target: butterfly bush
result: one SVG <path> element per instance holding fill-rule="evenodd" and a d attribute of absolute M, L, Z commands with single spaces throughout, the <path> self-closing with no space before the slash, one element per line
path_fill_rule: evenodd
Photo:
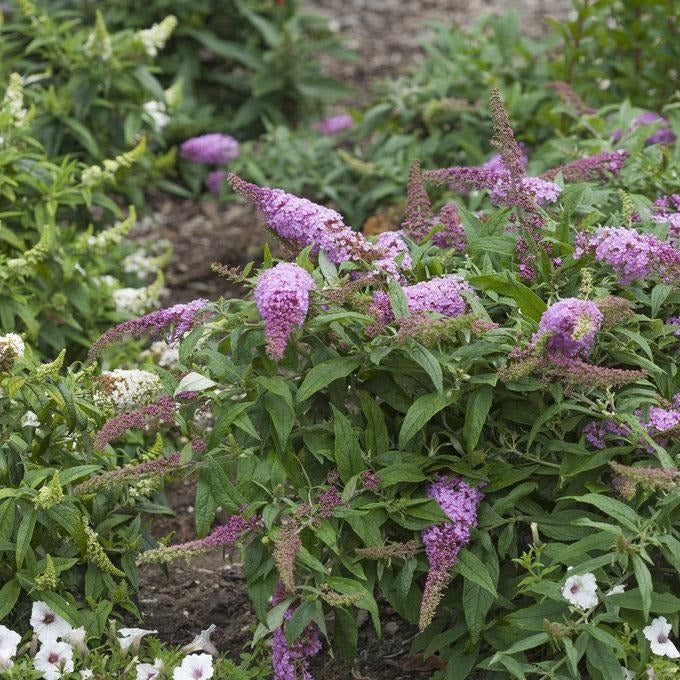
<path fill-rule="evenodd" d="M 158 504 L 164 480 L 196 477 L 196 539 L 178 543 L 163 541 L 134 555 L 112 542 L 104 522 L 79 525 L 87 567 L 117 582 L 133 564 L 150 571 L 212 551 L 239 560 L 258 624 L 254 627 L 277 680 L 318 679 L 331 647 L 354 665 L 362 620 L 379 631 L 385 607 L 417 628 L 409 654 L 436 656 L 437 675 L 557 678 L 666 677 L 676 641 L 678 527 L 672 517 L 679 482 L 680 385 L 675 371 L 680 303 L 674 287 L 677 250 L 656 217 L 674 213 L 670 149 L 657 147 L 618 153 L 599 138 L 552 156 L 549 176 L 529 175 L 529 168 L 550 166 L 517 142 L 499 92 L 492 93 L 495 159 L 484 166 L 425 171 L 415 162 L 404 180 L 407 198 L 397 229 L 375 237 L 364 236 L 334 210 L 275 188 L 263 188 L 230 174 L 232 188 L 256 207 L 279 248 L 265 251 L 262 264 L 219 270 L 245 288 L 240 298 L 196 302 L 139 316 L 96 343 L 87 372 L 117 382 L 99 350 L 130 338 L 172 342 L 181 358 L 166 367 L 143 366 L 157 381 L 137 375 L 141 388 L 125 387 L 110 404 L 100 401 L 84 449 L 100 467 L 72 478 L 54 468 L 26 488 L 26 506 L 64 521 L 63 504 L 97 508 L 107 497 L 139 509 L 145 499 Z M 27 440 L 48 425 L 50 413 L 30 393 L 15 421 L 31 409 L 41 426 L 21 429 Z M 47 586 L 59 579 L 40 556 L 30 580 Z M 25 357 L 9 370 L 24 371 Z"/>

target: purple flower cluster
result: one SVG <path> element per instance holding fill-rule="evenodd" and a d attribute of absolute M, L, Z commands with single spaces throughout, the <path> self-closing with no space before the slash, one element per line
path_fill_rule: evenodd
<path fill-rule="evenodd" d="M 618 423 L 612 419 L 606 419 L 604 420 L 597 420 L 589 421 L 583 428 L 583 433 L 586 439 L 593 447 L 601 450 L 606 447 L 605 436 L 610 435 L 625 439 L 629 436 L 631 432 L 629 427 Z"/>
<path fill-rule="evenodd" d="M 164 546 L 144 552 L 140 557 L 141 563 L 155 563 L 164 564 L 181 558 L 188 559 L 194 556 L 219 547 L 232 545 L 245 534 L 259 526 L 261 522 L 256 518 L 245 519 L 242 511 L 238 514 L 230 517 L 225 524 L 217 526 L 208 536 L 185 543 L 168 546 Z"/>
<path fill-rule="evenodd" d="M 193 326 L 197 319 L 197 314 L 201 308 L 208 304 L 208 299 L 197 299 L 188 303 L 178 304 L 168 308 L 155 311 L 136 319 L 126 321 L 105 332 L 91 347 L 88 355 L 91 360 L 101 352 L 104 347 L 125 337 L 140 338 L 146 336 L 158 336 L 164 331 L 172 327 L 172 332 L 167 339 L 170 344 L 179 338 Z"/>
<path fill-rule="evenodd" d="M 541 205 L 548 203 L 554 203 L 558 198 L 561 192 L 561 187 L 554 183 L 540 177 L 526 176 L 518 180 L 519 187 L 517 189 L 521 194 L 530 196 L 536 204 Z M 515 199 L 512 198 L 513 189 L 508 181 L 500 180 L 491 189 L 490 198 L 494 204 L 502 206 L 508 206 L 515 205 Z"/>
<path fill-rule="evenodd" d="M 73 496 L 83 496 L 104 489 L 109 489 L 113 486 L 130 483 L 146 477 L 154 477 L 163 476 L 180 468 L 180 453 L 177 452 L 166 458 L 158 458 L 133 465 L 117 468 L 92 477 L 74 487 Z"/>
<path fill-rule="evenodd" d="M 672 195 L 661 197 L 656 200 L 653 207 L 656 209 L 657 213 L 652 216 L 652 220 L 660 224 L 668 224 L 668 236 L 671 241 L 677 243 L 680 239 L 680 194 L 672 194 Z"/>
<path fill-rule="evenodd" d="M 321 640 L 319 630 L 316 624 L 312 622 L 307 626 L 299 637 L 291 645 L 287 642 L 283 626 L 274 631 L 272 642 L 272 664 L 274 672 L 274 680 L 314 680 L 309 670 L 309 659 L 319 653 L 321 649 Z M 272 604 L 276 605 L 284 599 L 287 594 L 284 588 L 279 584 L 272 599 Z M 296 609 L 292 604 L 284 614 L 284 621 L 290 621 Z"/>
<path fill-rule="evenodd" d="M 631 155 L 625 149 L 612 152 L 602 152 L 598 154 L 582 158 L 548 170 L 540 177 L 552 181 L 560 172 L 566 182 L 595 181 L 604 181 L 611 175 L 617 176 L 620 172 L 625 161 Z"/>
<path fill-rule="evenodd" d="M 536 344 L 537 339 L 547 333 L 551 334 L 547 347 L 549 352 L 569 357 L 586 356 L 590 353 L 594 344 L 596 334 L 602 327 L 603 317 L 602 313 L 594 302 L 569 297 L 551 305 L 543 314 L 539 323 L 538 331 L 534 336 L 531 343 Z"/>
<path fill-rule="evenodd" d="M 467 283 L 458 275 L 449 275 L 420 282 L 403 288 L 407 301 L 409 309 L 412 313 L 430 311 L 439 313 L 450 318 L 465 314 L 466 303 L 461 291 L 472 292 Z M 388 294 L 383 291 L 377 291 L 374 296 L 370 311 L 381 325 L 391 322 L 394 318 Z"/>
<path fill-rule="evenodd" d="M 637 279 L 643 279 L 654 273 L 667 283 L 677 282 L 680 277 L 680 250 L 650 234 L 641 234 L 633 229 L 622 227 L 600 227 L 594 235 L 578 234 L 574 256 L 578 257 L 592 253 L 598 261 L 608 263 L 617 274 L 619 283 L 626 285 Z"/>
<path fill-rule="evenodd" d="M 208 174 L 205 179 L 205 186 L 213 195 L 218 196 L 220 195 L 224 186 L 227 175 L 226 171 L 222 170 L 216 170 L 209 173 Z"/>
<path fill-rule="evenodd" d="M 238 141 L 229 135 L 218 133 L 211 133 L 188 139 L 180 145 L 180 155 L 189 160 L 200 163 L 218 165 L 225 164 L 239 156 L 239 146 Z"/>
<path fill-rule="evenodd" d="M 264 321 L 268 355 L 277 360 L 282 358 L 288 338 L 295 327 L 301 325 L 305 320 L 309 306 L 309 292 L 316 287 L 313 279 L 308 272 L 297 265 L 289 263 L 280 263 L 261 274 L 255 288 L 254 295 L 257 308 Z"/>
<path fill-rule="evenodd" d="M 316 253 L 320 249 L 324 250 L 330 260 L 337 264 L 352 260 L 371 259 L 377 254 L 359 233 L 355 232 L 343 222 L 342 216 L 333 210 L 287 193 L 280 189 L 262 188 L 244 181 L 235 175 L 229 174 L 227 179 L 235 191 L 254 203 L 259 210 L 268 226 L 279 236 L 300 248 L 312 245 Z"/>
<path fill-rule="evenodd" d="M 501 175 L 507 175 L 509 174 L 503 164 L 502 158 L 500 154 L 495 154 L 484 163 L 483 163 L 481 167 Z M 526 171 L 528 163 L 528 158 L 523 143 L 519 143 L 519 147 L 521 151 L 521 155 L 519 161 L 521 168 Z"/>
<path fill-rule="evenodd" d="M 677 138 L 669 127 L 667 118 L 653 112 L 645 112 L 637 117 L 626 133 L 632 132 L 636 128 L 659 123 L 663 124 L 660 128 L 646 139 L 645 143 L 647 146 L 662 143 L 672 143 Z M 617 129 L 612 135 L 614 141 L 620 140 L 623 135 L 621 130 Z"/>
<path fill-rule="evenodd" d="M 666 324 L 678 326 L 674 332 L 676 336 L 680 337 L 680 317 L 670 317 L 666 320 Z"/>
<path fill-rule="evenodd" d="M 354 119 L 348 114 L 337 114 L 326 118 L 326 119 L 315 124 L 313 127 L 324 135 L 331 136 L 335 135 L 347 129 L 353 128 L 356 125 Z"/>
<path fill-rule="evenodd" d="M 415 240 L 422 240 L 436 224 L 442 224 L 444 229 L 433 236 L 433 242 L 441 248 L 452 248 L 457 251 L 463 250 L 467 243 L 466 236 L 461 224 L 456 204 L 452 203 L 444 205 L 436 219 L 433 213 L 429 197 L 425 189 L 419 161 L 413 161 L 409 172 L 406 213 L 402 225 L 403 232 Z"/>
<path fill-rule="evenodd" d="M 374 263 L 375 267 L 386 273 L 390 277 L 397 279 L 401 279 L 400 272 L 403 270 L 409 270 L 412 265 L 412 260 L 407 245 L 397 232 L 390 231 L 380 233 L 375 244 L 380 251 L 381 255 Z M 403 252 L 403 257 L 399 257 Z"/>
<path fill-rule="evenodd" d="M 477 525 L 477 507 L 483 496 L 482 492 L 456 477 L 446 479 L 442 477 L 432 484 L 427 491 L 428 496 L 434 499 L 451 521 L 425 529 L 422 533 L 422 537 L 429 563 L 429 571 L 422 600 L 419 624 L 420 629 L 424 630 L 431 622 L 444 590 L 450 579 L 450 571 L 456 563 L 460 549 L 469 542 L 471 528 Z"/>
<path fill-rule="evenodd" d="M 435 221 L 443 225 L 443 230 L 435 234 L 432 240 L 438 246 L 442 248 L 450 248 L 457 252 L 463 251 L 467 245 L 467 237 L 461 223 L 456 203 L 448 203 L 442 207 Z"/>
<path fill-rule="evenodd" d="M 107 420 L 98 431 L 94 441 L 95 448 L 102 451 L 109 442 L 121 436 L 131 429 L 136 428 L 140 429 L 161 423 L 170 424 L 174 423 L 176 404 L 170 396 L 163 396 L 152 403 L 143 406 L 136 410 L 119 414 Z"/>

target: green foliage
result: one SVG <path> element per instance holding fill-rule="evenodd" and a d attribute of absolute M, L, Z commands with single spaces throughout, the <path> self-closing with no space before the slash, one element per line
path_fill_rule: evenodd
<path fill-rule="evenodd" d="M 109 32 L 102 15 L 98 12 L 94 25 L 88 25 L 74 12 L 58 10 L 50 3 L 44 8 L 27 0 L 16 4 L 8 13 L 9 18 L 0 31 L 0 80 L 6 81 L 12 72 L 21 73 L 27 104 L 35 108 L 34 134 L 42 143 L 48 157 L 57 159 L 69 154 L 88 163 L 98 163 L 121 154 L 137 144 L 143 136 L 154 141 L 154 149 L 164 146 L 163 129 L 169 122 L 172 109 L 179 104 L 178 86 L 164 90 L 155 75 L 154 58 L 171 34 L 175 21 L 172 15 L 150 30 Z M 140 206 L 143 202 L 142 192 L 134 187 L 159 175 L 164 164 L 162 155 L 155 159 L 149 147 L 126 183 L 127 194 Z"/>
<path fill-rule="evenodd" d="M 64 378 L 58 375 L 58 367 L 36 362 L 29 348 L 25 356 L 16 360 L 12 371 L 1 375 L 0 434 L 3 444 L 0 454 L 0 555 L 0 617 L 9 626 L 26 619 L 31 600 L 42 600 L 75 626 L 85 626 L 92 636 L 101 636 L 106 630 L 108 618 L 115 612 L 139 613 L 133 599 L 138 586 L 138 574 L 134 557 L 146 540 L 139 511 L 144 504 L 126 503 L 127 491 L 110 489 L 83 496 L 74 495 L 74 487 L 97 471 L 114 467 L 123 459 L 93 450 L 91 433 L 101 425 L 105 415 L 92 399 L 91 370 L 78 372 L 72 368 Z"/>
<path fill-rule="evenodd" d="M 3 331 L 23 333 L 36 350 L 53 356 L 68 344 L 70 357 L 77 357 L 111 322 L 140 311 L 125 309 L 125 293 L 116 304 L 116 291 L 127 285 L 138 286 L 141 305 L 154 303 L 144 288 L 149 272 L 156 273 L 161 262 L 153 262 L 153 254 L 144 255 L 144 244 L 136 247 L 123 241 L 135 224 L 135 211 L 131 207 L 126 217 L 105 192 L 124 178 L 144 146 L 105 164 L 104 172 L 95 173 L 72 159 L 50 160 L 34 134 L 30 121 L 36 109 L 27 109 L 22 100 L 20 82 L 17 78 L 6 92 L 0 111 L 0 184 L 0 258 L 2 262 L 0 281 L 0 317 Z M 133 253 L 149 267 L 138 274 L 126 258 Z"/>
<path fill-rule="evenodd" d="M 182 139 L 213 129 L 231 133 L 240 138 L 250 138 L 262 131 L 265 121 L 279 124 L 292 123 L 318 115 L 325 105 L 348 92 L 341 83 L 327 76 L 319 65 L 320 53 L 349 56 L 339 48 L 338 40 L 328 29 L 325 20 L 302 11 L 298 0 L 179 0 L 154 0 L 132 6 L 124 0 L 115 0 L 100 7 L 108 25 L 117 30 L 128 28 L 143 29 L 171 14 L 177 16 L 178 26 L 167 48 L 158 58 L 158 76 L 167 86 L 178 77 L 183 83 L 184 103 L 168 133 Z M 60 3 L 93 20 L 98 3 L 88 0 L 70 0 Z"/>
<path fill-rule="evenodd" d="M 414 639 L 412 651 L 438 655 L 449 665 L 434 678 L 614 678 L 623 665 L 642 675 L 649 664 L 662 668 L 662 659 L 651 659 L 642 631 L 652 617 L 664 615 L 677 625 L 678 540 L 678 486 L 663 490 L 640 487 L 626 498 L 616 498 L 609 460 L 635 466 L 675 467 L 679 461 L 676 437 L 639 441 L 640 424 L 634 414 L 665 404 L 680 390 L 675 363 L 677 341 L 665 319 L 679 312 L 680 297 L 653 279 L 620 286 L 605 265 L 573 256 L 576 233 L 602 225 L 620 225 L 630 213 L 619 187 L 636 185 L 635 204 L 648 208 L 659 186 L 672 181 L 677 169 L 673 148 L 644 147 L 644 131 L 627 138 L 632 154 L 618 179 L 603 184 L 566 184 L 557 203 L 541 208 L 543 238 L 550 242 L 554 259 L 539 257 L 534 281 L 522 280 L 513 246 L 521 233 L 506 226 L 523 214 L 491 207 L 483 191 L 467 199 L 481 220 L 458 201 L 470 244 L 504 232 L 510 248 L 470 248 L 458 256 L 429 242 L 409 243 L 413 263 L 404 284 L 452 273 L 465 277 L 480 298 L 469 297 L 472 318 L 497 324 L 477 326 L 470 320 L 449 329 L 433 314 L 427 347 L 397 321 L 376 332 L 365 302 L 380 283 L 370 278 L 355 294 L 337 295 L 350 282 L 357 263 L 332 267 L 322 256 L 318 264 L 303 250 L 296 262 L 312 273 L 317 286 L 306 322 L 293 332 L 283 359 L 276 363 L 267 354 L 262 322 L 251 299 L 220 301 L 209 323 L 189 334 L 180 351 L 215 419 L 206 452 L 194 455 L 199 474 L 196 508 L 210 496 L 231 514 L 244 505 L 246 515 L 259 515 L 263 524 L 243 538 L 247 583 L 260 623 L 257 640 L 279 627 L 286 604 L 270 610 L 267 605 L 278 580 L 286 580 L 277 570 L 280 530 L 293 522 L 301 543 L 294 562 L 292 599 L 301 604 L 285 630 L 292 642 L 312 619 L 319 626 L 333 609 L 342 639 L 334 641 L 352 659 L 360 609 L 367 610 L 379 631 L 376 598 L 382 598 L 407 620 L 416 623 L 428 562 L 422 548 L 412 555 L 388 551 L 420 540 L 422 530 L 446 518 L 427 494 L 428 483 L 442 473 L 484 486 L 478 525 L 460 556 L 433 622 Z M 545 308 L 559 299 L 581 296 L 585 282 L 590 300 L 616 294 L 628 300 L 634 310 L 600 332 L 589 362 L 598 367 L 643 369 L 645 373 L 624 387 L 601 387 L 529 373 L 519 379 L 500 378 L 515 349 L 527 345 Z M 571 606 L 562 593 L 566 577 L 591 572 L 598 582 L 598 603 L 586 612 Z M 611 439 L 598 451 L 583 436 L 587 423 L 613 417 L 632 426 L 630 435 Z M 656 234 L 662 229 L 643 208 L 637 229 Z M 323 495 L 335 486 L 342 497 L 328 512 Z M 379 476 L 378 488 L 370 488 L 363 479 L 368 470 Z M 623 594 L 605 595 L 615 585 L 625 585 Z M 392 307 L 400 306 L 391 283 Z"/>
<path fill-rule="evenodd" d="M 353 114 L 359 125 L 337 137 L 324 137 L 310 128 L 290 129 L 270 126 L 261 139 L 242 145 L 241 156 L 230 164 L 231 170 L 259 184 L 277 186 L 322 203 L 332 202 L 352 223 L 359 224 L 376 213 L 401 214 L 403 179 L 413 158 L 420 158 L 430 167 L 481 164 L 494 152 L 490 145 L 491 123 L 485 109 L 489 87 L 499 87 L 514 127 L 530 158 L 541 157 L 551 165 L 550 154 L 558 147 L 555 157 L 563 161 L 575 139 L 594 145 L 606 145 L 614 130 L 627 130 L 644 108 L 667 115 L 678 106 L 673 102 L 674 82 L 666 76 L 675 69 L 677 42 L 665 34 L 674 31 L 674 23 L 660 19 L 670 6 L 664 1 L 621 3 L 598 2 L 576 3 L 583 21 L 554 23 L 555 30 L 541 39 L 525 36 L 513 10 L 501 17 L 483 17 L 471 28 L 440 26 L 426 46 L 427 57 L 412 74 L 382 83 L 373 102 Z M 644 45 L 663 44 L 660 61 L 643 57 Z M 574 89 L 575 98 L 559 94 L 554 81 L 565 81 Z M 627 40 L 633 40 L 643 53 L 626 47 Z M 617 22 L 614 30 L 608 29 L 607 19 Z"/>

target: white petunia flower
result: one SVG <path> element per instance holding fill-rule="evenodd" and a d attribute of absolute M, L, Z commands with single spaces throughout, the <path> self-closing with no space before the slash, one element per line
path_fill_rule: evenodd
<path fill-rule="evenodd" d="M 212 677 L 214 673 L 212 657 L 208 654 L 193 654 L 184 658 L 180 666 L 174 669 L 173 674 L 173 680 L 207 680 Z"/>
<path fill-rule="evenodd" d="M 666 618 L 662 616 L 652 620 L 650 624 L 643 629 L 643 634 L 650 643 L 651 652 L 660 656 L 666 656 L 670 658 L 680 658 L 680 653 L 673 643 L 669 639 L 669 635 L 673 626 L 667 622 Z"/>
<path fill-rule="evenodd" d="M 94 677 L 94 672 L 90 669 L 83 669 L 80 673 L 81 679 Z"/>
<path fill-rule="evenodd" d="M 0 671 L 8 669 L 12 667 L 14 663 L 13 660 L 13 656 L 8 650 L 4 650 L 0 649 Z"/>
<path fill-rule="evenodd" d="M 216 657 L 219 656 L 219 652 L 209 638 L 216 628 L 215 624 L 211 624 L 207 629 L 200 632 L 200 634 L 196 635 L 192 642 L 182 647 L 181 651 L 186 654 L 204 651 Z"/>
<path fill-rule="evenodd" d="M 72 672 L 74 669 L 72 647 L 67 643 L 50 640 L 42 644 L 34 659 L 34 665 L 36 669 L 43 672 L 43 680 L 56 680 L 66 673 Z"/>
<path fill-rule="evenodd" d="M 65 641 L 72 645 L 82 655 L 86 654 L 88 650 L 86 644 L 86 632 L 84 627 L 70 629 L 69 633 L 64 636 Z"/>
<path fill-rule="evenodd" d="M 622 672 L 623 680 L 633 680 L 634 676 L 634 673 L 628 669 L 622 666 L 621 668 Z"/>
<path fill-rule="evenodd" d="M 596 594 L 597 586 L 595 576 L 590 572 L 585 574 L 578 574 L 567 578 L 563 587 L 562 592 L 563 597 L 576 607 L 582 610 L 587 610 L 597 605 L 598 599 Z"/>
<path fill-rule="evenodd" d="M 157 630 L 149 630 L 137 628 L 122 628 L 118 630 L 118 640 L 123 654 L 126 654 L 131 647 L 133 650 L 137 650 L 143 637 L 148 634 L 154 634 L 158 632 Z"/>
<path fill-rule="evenodd" d="M 621 594 L 625 592 L 625 587 L 622 583 L 611 588 L 606 594 L 606 596 Z"/>
<path fill-rule="evenodd" d="M 136 680 L 156 680 L 164 669 L 163 661 L 156 657 L 154 664 L 142 663 L 137 664 L 136 669 Z"/>
<path fill-rule="evenodd" d="M 11 657 L 12 657 L 16 654 L 18 646 L 21 640 L 21 635 L 3 625 L 0 625 L 0 654 L 4 653 Z"/>
<path fill-rule="evenodd" d="M 70 624 L 52 610 L 45 602 L 38 601 L 33 603 L 30 622 L 33 629 L 38 638 L 41 642 L 54 641 L 61 637 L 65 637 L 70 633 L 71 629 Z"/>

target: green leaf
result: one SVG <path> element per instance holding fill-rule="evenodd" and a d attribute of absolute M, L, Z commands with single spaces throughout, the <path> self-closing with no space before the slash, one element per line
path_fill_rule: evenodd
<path fill-rule="evenodd" d="M 421 345 L 417 345 L 405 352 L 409 356 L 425 370 L 432 381 L 435 388 L 438 392 L 443 392 L 443 376 L 440 364 L 431 352 Z"/>
<path fill-rule="evenodd" d="M 406 296 L 403 289 L 394 279 L 390 279 L 388 285 L 388 294 L 391 306 L 395 319 L 398 319 L 410 316 L 410 313 Z"/>
<path fill-rule="evenodd" d="M 385 421 L 385 417 L 383 412 L 376 402 L 374 397 L 363 389 L 358 392 L 361 403 L 362 409 L 367 422 L 364 434 L 365 439 L 366 451 L 369 456 L 377 456 L 389 450 L 389 435 Z"/>
<path fill-rule="evenodd" d="M 549 638 L 548 633 L 539 633 L 519 641 L 507 649 L 500 653 L 502 654 L 511 655 L 516 653 L 534 648 L 545 643 Z"/>
<path fill-rule="evenodd" d="M 587 503 L 593 505 L 603 512 L 616 520 L 622 525 L 633 531 L 638 532 L 639 519 L 635 511 L 620 501 L 605 495 L 591 493 L 580 496 L 571 496 L 572 499 L 582 503 Z"/>
<path fill-rule="evenodd" d="M 484 563 L 475 555 L 467 549 L 462 549 L 459 555 L 455 570 L 462 575 L 464 579 L 471 581 L 479 586 L 496 598 L 497 594 L 495 586 L 491 577 Z"/>
<path fill-rule="evenodd" d="M 297 401 L 302 402 L 309 398 L 314 394 L 339 378 L 345 377 L 357 369 L 361 362 L 361 359 L 357 357 L 342 357 L 327 361 L 317 365 L 310 370 L 305 377 L 297 393 Z"/>
<path fill-rule="evenodd" d="M 19 581 L 15 578 L 4 584 L 0 590 L 0 621 L 2 621 L 4 617 L 8 615 L 18 600 L 21 589 Z"/>
<path fill-rule="evenodd" d="M 245 500 L 230 480 L 221 464 L 210 457 L 208 464 L 208 478 L 213 496 L 218 505 L 222 506 L 227 512 L 235 513 Z"/>
<path fill-rule="evenodd" d="M 473 452 L 478 442 L 492 403 L 493 395 L 493 387 L 490 385 L 483 385 L 473 392 L 467 402 L 463 432 L 466 443 L 466 448 L 468 455 Z"/>
<path fill-rule="evenodd" d="M 332 407 L 334 422 L 334 430 L 335 444 L 334 451 L 335 459 L 340 477 L 343 482 L 347 483 L 353 475 L 357 474 L 364 469 L 363 461 L 356 434 L 354 431 L 350 422 L 343 413 L 338 410 L 334 405 Z"/>
<path fill-rule="evenodd" d="M 590 637 L 586 651 L 586 656 L 589 667 L 591 666 L 601 672 L 604 679 L 609 680 L 621 675 L 621 665 L 609 646 L 597 639 Z"/>
<path fill-rule="evenodd" d="M 333 642 L 349 665 L 352 666 L 356 657 L 358 638 L 358 627 L 357 618 L 355 614 L 339 607 L 333 609 L 335 618 Z"/>
<path fill-rule="evenodd" d="M 284 452 L 295 421 L 295 413 L 285 399 L 273 393 L 269 392 L 265 394 L 264 403 L 273 425 L 276 436 L 276 443 L 279 451 Z"/>
<path fill-rule="evenodd" d="M 464 580 L 462 600 L 465 619 L 472 641 L 475 642 L 480 639 L 486 617 L 495 599 L 490 593 L 484 590 L 477 584 L 469 580 Z"/>
<path fill-rule="evenodd" d="M 635 576 L 640 590 L 642 600 L 643 616 L 646 621 L 648 619 L 652 603 L 653 588 L 651 575 L 647 566 L 639 555 L 635 554 L 632 557 Z"/>
<path fill-rule="evenodd" d="M 512 297 L 516 302 L 522 311 L 528 318 L 538 321 L 547 307 L 547 306 L 533 291 L 523 284 L 518 281 L 514 275 L 507 272 L 504 274 L 498 273 L 475 276 L 469 278 L 468 281 L 471 285 L 485 290 L 492 290 L 502 294 Z"/>
<path fill-rule="evenodd" d="M 214 522 L 217 504 L 213 495 L 210 482 L 209 472 L 206 470 L 199 473 L 196 492 L 195 513 L 195 519 L 197 536 L 202 537 L 207 535 L 212 527 Z"/>
<path fill-rule="evenodd" d="M 174 393 L 176 395 L 182 392 L 191 391 L 201 392 L 216 385 L 216 383 L 211 379 L 196 372 L 190 372 L 182 378 Z"/>
<path fill-rule="evenodd" d="M 16 545 L 16 562 L 17 568 L 21 568 L 22 565 L 30 546 L 37 518 L 37 514 L 35 510 L 31 508 L 23 517 L 21 521 L 17 532 Z"/>
<path fill-rule="evenodd" d="M 285 636 L 288 643 L 290 644 L 297 640 L 310 622 L 314 615 L 316 607 L 316 602 L 308 601 L 303 601 L 301 605 L 297 608 L 285 626 Z"/>
<path fill-rule="evenodd" d="M 455 398 L 439 393 L 433 393 L 420 396 L 413 403 L 408 410 L 403 421 L 399 434 L 399 448 L 403 450 L 411 440 L 431 419 L 435 415 L 448 406 L 455 402 Z"/>

